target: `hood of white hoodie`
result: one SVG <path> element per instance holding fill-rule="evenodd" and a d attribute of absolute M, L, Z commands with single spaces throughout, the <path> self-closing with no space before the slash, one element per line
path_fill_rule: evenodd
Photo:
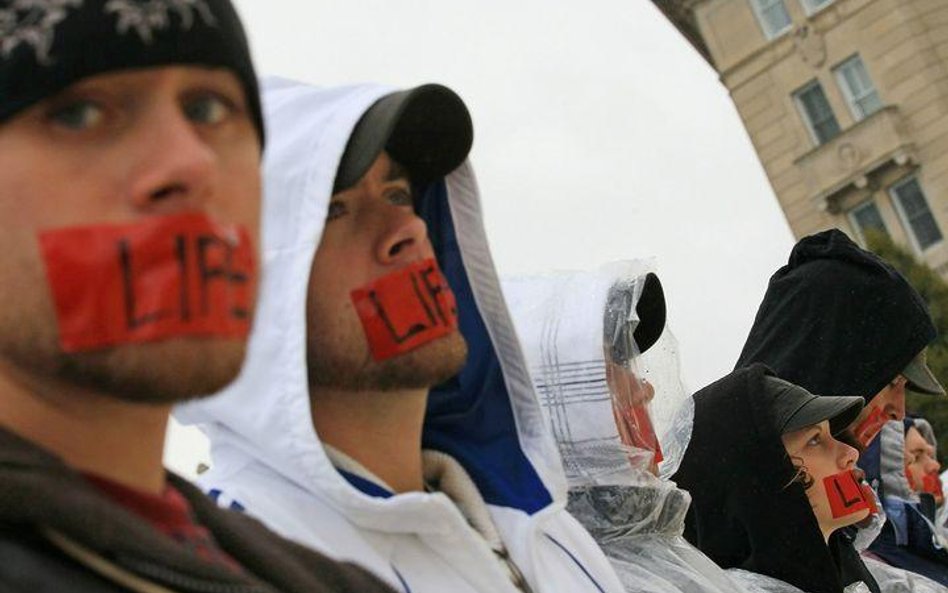
<path fill-rule="evenodd" d="M 180 406 L 174 413 L 180 422 L 199 425 L 212 442 L 213 475 L 224 476 L 252 462 L 263 463 L 302 488 L 330 497 L 334 504 L 352 514 L 385 504 L 377 489 L 351 484 L 331 465 L 312 423 L 306 364 L 306 297 L 310 268 L 322 232 L 336 172 L 349 136 L 361 116 L 375 101 L 396 89 L 371 84 L 329 89 L 274 78 L 264 82 L 263 97 L 269 139 L 264 166 L 265 191 L 262 236 L 263 277 L 248 353 L 241 375 L 230 387 L 212 397 Z M 468 161 L 445 178 L 420 189 L 418 212 L 425 219 L 440 267 L 457 297 L 460 329 L 469 345 L 468 361 L 458 376 L 431 390 L 423 435 L 423 447 L 448 453 L 466 468 L 487 503 L 533 514 L 565 498 L 565 481 L 557 452 L 535 395 L 521 348 L 506 308 L 485 235 L 476 180 Z"/>

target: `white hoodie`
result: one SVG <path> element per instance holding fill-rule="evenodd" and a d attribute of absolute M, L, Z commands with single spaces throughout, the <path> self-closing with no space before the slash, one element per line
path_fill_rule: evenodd
<path fill-rule="evenodd" d="M 740 584 L 747 581 L 720 568 L 683 538 L 685 518 L 691 499 L 688 493 L 648 472 L 653 454 L 623 445 L 617 427 L 612 394 L 608 385 L 604 347 L 632 333 L 639 321 L 634 307 L 624 311 L 616 304 L 636 305 L 642 294 L 647 273 L 652 272 L 651 262 L 631 261 L 611 263 L 597 270 L 505 279 L 504 288 L 543 407 L 547 414 L 567 470 L 570 510 L 592 534 L 612 562 L 628 593 L 746 593 L 760 589 Z M 664 452 L 663 475 L 673 474 L 690 438 L 694 407 L 680 380 L 677 347 L 673 336 L 667 329 L 645 354 L 639 354 L 635 345 L 632 369 L 656 388 L 650 411 Z M 630 300 L 608 298 L 615 289 L 626 292 Z"/>
<path fill-rule="evenodd" d="M 355 123 L 374 102 L 394 89 L 371 85 L 322 90 L 282 79 L 265 83 L 264 98 L 268 135 L 262 241 L 263 279 L 247 360 L 239 380 L 216 397 L 184 406 L 175 413 L 183 423 L 199 423 L 212 442 L 212 469 L 201 477 L 201 484 L 221 505 L 244 509 L 279 533 L 328 554 L 366 566 L 404 593 L 518 592 L 481 535 L 473 529 L 445 494 L 420 492 L 395 495 L 350 474 L 346 479 L 330 462 L 312 424 L 306 371 L 305 302 L 310 266 L 321 235 L 337 167 Z M 466 162 L 441 182 L 433 184 L 418 198 L 440 266 L 457 297 L 460 328 L 469 345 L 469 361 L 459 376 L 431 391 L 423 438 L 425 448 L 445 452 L 461 463 L 482 496 L 505 547 L 535 593 L 618 593 L 623 589 L 603 553 L 585 530 L 565 511 L 566 485 L 557 450 L 545 423 L 497 280 L 482 223 L 478 191 L 470 165 Z"/>

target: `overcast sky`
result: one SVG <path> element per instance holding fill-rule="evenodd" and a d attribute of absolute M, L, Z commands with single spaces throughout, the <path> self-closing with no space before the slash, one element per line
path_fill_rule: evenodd
<path fill-rule="evenodd" d="M 594 267 L 618 259 L 655 257 L 667 293 L 669 325 L 681 343 L 683 375 L 689 388 L 697 389 L 727 373 L 734 364 L 771 273 L 784 262 L 794 241 L 740 120 L 717 74 L 647 0 L 478 0 L 235 0 L 251 37 L 258 70 L 325 85 L 370 81 L 405 87 L 433 81 L 450 86 L 462 96 L 472 112 L 476 136 L 471 157 L 482 191 L 487 228 L 498 269 L 505 275 Z M 206 453 L 199 437 L 174 429 L 168 448 L 168 464 L 188 473 Z"/>

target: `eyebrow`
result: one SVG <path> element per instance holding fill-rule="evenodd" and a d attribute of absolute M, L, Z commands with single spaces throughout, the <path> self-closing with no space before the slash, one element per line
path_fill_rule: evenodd
<path fill-rule="evenodd" d="M 409 173 L 407 169 L 399 163 L 393 160 L 390 160 L 390 167 L 385 177 L 385 181 L 388 182 L 402 180 L 409 181 L 410 179 Z"/>

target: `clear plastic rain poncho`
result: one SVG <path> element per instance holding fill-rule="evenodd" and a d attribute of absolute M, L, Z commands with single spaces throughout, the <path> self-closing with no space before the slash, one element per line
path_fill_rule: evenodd
<path fill-rule="evenodd" d="M 693 417 L 693 401 L 680 380 L 677 342 L 667 329 L 642 355 L 633 337 L 640 321 L 636 310 L 645 289 L 662 293 L 649 261 L 631 261 L 612 264 L 591 272 L 567 273 L 504 280 L 504 290 L 537 390 L 561 452 L 569 484 L 568 510 L 590 531 L 613 563 L 627 591 L 674 593 L 740 593 L 749 591 L 684 539 L 682 533 L 691 495 L 651 472 L 664 476 L 673 475 L 689 442 Z M 660 321 L 664 324 L 664 301 Z"/>

